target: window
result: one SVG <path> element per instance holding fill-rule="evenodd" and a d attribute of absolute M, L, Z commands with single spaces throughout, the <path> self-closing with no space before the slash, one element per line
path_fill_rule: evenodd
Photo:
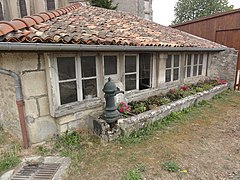
<path fill-rule="evenodd" d="M 138 57 L 135 55 L 126 55 L 125 58 L 125 90 L 128 91 L 136 89 L 138 89 Z"/>
<path fill-rule="evenodd" d="M 58 81 L 59 87 L 59 95 L 60 103 L 61 105 L 70 103 L 78 101 L 85 99 L 89 99 L 93 98 L 97 96 L 97 91 L 96 64 L 96 60 L 95 56 L 82 56 L 78 58 L 74 56 L 70 57 L 57 57 Z"/>
<path fill-rule="evenodd" d="M 152 78 L 151 80 L 152 64 L 152 54 L 141 54 L 143 53 L 139 54 L 139 89 L 141 90 L 146 89 L 151 87 L 151 82 Z"/>
<path fill-rule="evenodd" d="M 19 4 L 20 12 L 21 17 L 27 16 L 27 13 L 26 4 L 25 0 L 19 0 Z"/>
<path fill-rule="evenodd" d="M 3 7 L 1 1 L 0 4 L 0 21 L 4 20 Z"/>
<path fill-rule="evenodd" d="M 165 78 L 165 82 L 169 82 L 178 80 L 179 78 L 179 57 L 180 59 L 179 55 L 168 55 L 168 57 L 166 61 L 166 67 Z"/>
<path fill-rule="evenodd" d="M 203 54 L 188 54 L 186 55 L 185 64 L 185 77 L 193 77 L 197 76 L 202 75 L 203 67 Z"/>
<path fill-rule="evenodd" d="M 117 74 L 117 56 L 104 56 L 104 75 L 113 75 Z"/>
<path fill-rule="evenodd" d="M 55 10 L 55 0 L 46 0 L 47 8 L 47 10 Z"/>

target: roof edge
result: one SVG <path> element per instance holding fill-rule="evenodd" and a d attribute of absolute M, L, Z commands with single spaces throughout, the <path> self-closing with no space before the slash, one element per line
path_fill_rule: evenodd
<path fill-rule="evenodd" d="M 203 21 L 208 19 L 212 19 L 223 16 L 232 14 L 240 12 L 240 8 L 232 10 L 225 12 L 223 12 L 215 14 L 208 16 L 203 17 L 193 20 L 188 21 L 174 25 L 170 25 L 169 27 L 175 28 L 180 27 L 185 25 L 194 23 Z"/>
<path fill-rule="evenodd" d="M 7 34 L 13 31 L 16 31 L 23 28 L 28 28 L 40 23 L 60 16 L 78 8 L 81 6 L 81 3 L 77 3 L 64 7 L 51 11 L 41 12 L 38 14 L 34 14 L 30 16 L 26 16 L 22 18 L 17 18 L 10 21 L 0 21 L 0 36 L 6 35 Z"/>
<path fill-rule="evenodd" d="M 0 51 L 8 52 L 15 51 L 20 51 L 24 52 L 25 51 L 30 52 L 28 51 L 35 52 L 63 52 L 61 51 L 70 52 L 77 52 L 90 51 L 88 52 L 95 51 L 107 51 L 112 52 L 116 51 L 129 52 L 139 51 L 152 52 L 163 52 L 167 51 L 172 52 L 184 52 L 182 51 L 191 52 L 195 51 L 210 52 L 218 52 L 223 51 L 227 49 L 227 47 L 219 48 L 210 48 L 188 47 L 172 47 L 144 46 L 126 46 L 104 45 L 94 45 L 72 44 L 66 44 L 38 43 L 18 43 L 4 42 L 0 42 Z"/>

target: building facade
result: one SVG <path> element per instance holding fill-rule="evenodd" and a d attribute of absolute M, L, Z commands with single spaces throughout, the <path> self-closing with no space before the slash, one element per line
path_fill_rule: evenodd
<path fill-rule="evenodd" d="M 218 43 L 233 48 L 237 49 L 239 52 L 240 48 L 240 20 L 239 22 L 240 16 L 240 9 L 236 9 L 230 11 L 217 14 L 182 23 L 171 26 L 172 27 L 186 32 Z M 238 64 L 236 68 L 237 70 L 235 86 L 236 89 L 240 90 L 240 54 L 238 57 Z"/>
<path fill-rule="evenodd" d="M 235 79 L 235 70 L 237 59 L 237 52 L 224 46 L 169 27 L 162 26 L 152 22 L 127 13 L 122 13 L 77 3 L 68 7 L 46 13 L 38 14 L 8 22 L 0 22 L 0 123 L 5 129 L 19 137 L 24 131 L 31 144 L 39 143 L 58 134 L 76 129 L 92 129 L 93 122 L 89 120 L 89 114 L 103 109 L 104 100 L 103 85 L 110 76 L 123 92 L 126 102 L 142 100 L 180 86 L 185 83 L 195 83 L 201 80 L 223 76 L 228 83 L 233 83 Z M 15 86 L 19 93 L 15 93 L 13 76 L 21 85 Z M 22 130 L 18 122 L 25 122 L 27 131 Z M 16 101 L 21 104 L 22 111 L 18 112 Z"/>
<path fill-rule="evenodd" d="M 69 4 L 79 2 L 83 2 L 86 0 L 37 0 L 39 1 L 33 0 L 0 0 L 0 21 L 3 20 L 8 21 L 15 18 L 19 18 L 46 11 L 50 11 L 59 8 L 66 6 Z M 137 16 L 152 20 L 152 0 L 130 0 L 126 4 L 124 0 L 114 0 L 113 2 L 118 5 L 118 10 L 120 11 L 124 11 L 129 12 Z"/>

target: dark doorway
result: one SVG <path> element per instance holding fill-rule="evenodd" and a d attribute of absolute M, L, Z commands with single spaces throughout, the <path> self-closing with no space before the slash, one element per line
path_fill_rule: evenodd
<path fill-rule="evenodd" d="M 27 16 L 27 13 L 26 4 L 25 0 L 19 0 L 20 13 L 21 17 Z"/>
<path fill-rule="evenodd" d="M 152 54 L 139 54 L 139 90 L 141 90 L 151 88 L 151 79 L 152 63 Z"/>

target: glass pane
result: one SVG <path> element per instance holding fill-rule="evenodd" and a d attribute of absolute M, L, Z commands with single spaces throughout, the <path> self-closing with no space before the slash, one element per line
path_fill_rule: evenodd
<path fill-rule="evenodd" d="M 179 67 L 179 55 L 174 55 L 174 67 Z"/>
<path fill-rule="evenodd" d="M 191 75 L 191 66 L 189 67 L 187 67 L 187 77 L 190 77 Z"/>
<path fill-rule="evenodd" d="M 202 65 L 199 65 L 199 68 L 198 75 L 202 75 Z"/>
<path fill-rule="evenodd" d="M 96 65 L 95 56 L 81 56 L 81 63 L 82 77 L 91 77 L 96 76 Z"/>
<path fill-rule="evenodd" d="M 165 82 L 170 82 L 171 80 L 171 69 L 167 70 L 166 69 Z"/>
<path fill-rule="evenodd" d="M 193 76 L 196 76 L 197 74 L 197 66 L 194 66 L 193 69 Z"/>
<path fill-rule="evenodd" d="M 77 90 L 76 81 L 71 81 L 73 82 L 69 82 L 59 83 L 60 96 L 61 104 L 65 104 L 73 102 L 76 102 L 77 100 Z"/>
<path fill-rule="evenodd" d="M 173 72 L 173 81 L 178 80 L 179 76 L 179 69 L 177 68 L 178 69 L 174 69 Z"/>
<path fill-rule="evenodd" d="M 166 62 L 166 68 L 171 68 L 172 66 L 172 56 L 170 55 L 169 54 Z"/>
<path fill-rule="evenodd" d="M 136 74 L 131 74 L 133 75 L 125 75 L 125 90 L 127 91 L 136 89 Z"/>
<path fill-rule="evenodd" d="M 104 56 L 104 74 L 106 75 L 117 74 L 117 56 Z"/>
<path fill-rule="evenodd" d="M 96 97 L 97 97 L 97 86 L 96 79 L 91 79 L 87 80 L 83 80 L 82 82 L 83 92 L 83 99 L 90 99 Z"/>
<path fill-rule="evenodd" d="M 125 56 L 125 72 L 128 73 L 132 72 L 136 72 L 136 56 Z"/>
<path fill-rule="evenodd" d="M 203 54 L 200 54 L 199 64 L 203 64 Z"/>
<path fill-rule="evenodd" d="M 75 57 L 57 57 L 57 61 L 58 71 L 59 80 L 63 80 L 74 79 L 76 78 L 75 67 Z"/>
<path fill-rule="evenodd" d="M 188 57 L 187 61 L 187 65 L 191 65 L 191 54 L 190 54 L 186 57 Z"/>
<path fill-rule="evenodd" d="M 194 65 L 197 65 L 198 63 L 198 55 L 196 53 L 194 56 Z"/>

